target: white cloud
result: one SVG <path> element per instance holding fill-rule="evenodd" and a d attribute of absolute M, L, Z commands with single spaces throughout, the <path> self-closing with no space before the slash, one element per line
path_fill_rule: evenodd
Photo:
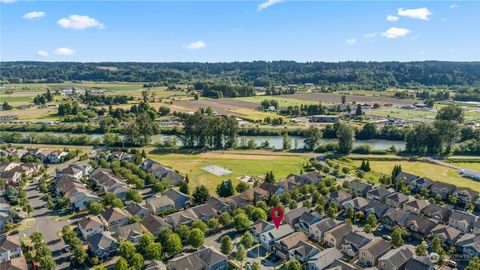
<path fill-rule="evenodd" d="M 399 8 L 398 11 L 398 15 L 412 18 L 416 19 L 427 20 L 429 19 L 429 17 L 432 13 L 428 8 L 422 7 L 424 8 L 413 9 L 409 9 Z"/>
<path fill-rule="evenodd" d="M 43 50 L 38 50 L 37 53 L 38 56 L 44 57 L 48 57 L 49 55 L 49 53 L 47 51 Z"/>
<path fill-rule="evenodd" d="M 66 18 L 59 19 L 57 23 L 64 28 L 68 28 L 76 30 L 82 30 L 91 27 L 95 27 L 100 29 L 104 29 L 105 28 L 103 24 L 96 19 L 92 18 L 88 16 L 77 15 L 75 14 L 76 15 L 71 15 Z"/>
<path fill-rule="evenodd" d="M 399 20 L 399 17 L 398 16 L 388 15 L 386 19 L 387 21 L 394 22 Z"/>
<path fill-rule="evenodd" d="M 0 0 L 0 3 L 3 3 L 8 4 L 16 2 L 16 0 Z"/>
<path fill-rule="evenodd" d="M 29 12 L 22 16 L 22 18 L 31 20 L 34 19 L 39 19 L 45 16 L 46 15 L 45 12 L 41 11 L 31 11 L 33 12 Z"/>
<path fill-rule="evenodd" d="M 268 0 L 262 3 L 257 7 L 257 11 L 260 11 L 267 8 L 279 3 L 284 2 L 284 0 Z"/>
<path fill-rule="evenodd" d="M 196 41 L 194 42 L 193 42 L 187 45 L 184 45 L 183 48 L 191 50 L 195 50 L 205 48 L 207 46 L 205 42 L 201 41 Z"/>
<path fill-rule="evenodd" d="M 68 48 L 57 48 L 54 52 L 55 54 L 60 55 L 66 56 L 74 54 L 76 52 L 72 49 Z"/>
<path fill-rule="evenodd" d="M 448 7 L 451 9 L 457 8 L 458 6 L 458 5 L 454 3 L 455 4 L 452 4 Z"/>
<path fill-rule="evenodd" d="M 352 38 L 351 39 L 347 39 L 346 42 L 347 44 L 352 45 L 356 44 L 357 40 L 358 39 Z"/>
<path fill-rule="evenodd" d="M 403 37 L 409 34 L 410 32 L 410 30 L 403 28 L 391 27 L 383 33 L 382 34 L 383 37 L 395 39 L 401 37 Z"/>
<path fill-rule="evenodd" d="M 366 38 L 372 38 L 377 36 L 377 33 L 375 32 L 371 32 L 373 33 L 365 33 L 363 36 Z"/>

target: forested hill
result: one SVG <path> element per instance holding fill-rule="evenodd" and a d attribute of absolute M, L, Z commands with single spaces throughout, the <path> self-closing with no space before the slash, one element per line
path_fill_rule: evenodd
<path fill-rule="evenodd" d="M 306 83 L 325 84 L 354 84 L 368 88 L 377 88 L 397 86 L 407 86 L 414 87 L 420 85 L 430 86 L 443 85 L 447 86 L 472 84 L 480 82 L 480 62 L 440 62 L 436 61 L 414 62 L 343 62 L 337 63 L 317 62 L 299 63 L 291 61 L 276 61 L 272 62 L 257 61 L 253 62 L 207 63 L 129 63 L 125 62 L 117 63 L 112 62 L 96 63 L 54 62 L 1 62 L 0 81 L 12 83 L 27 82 L 35 82 L 90 81 L 109 81 L 176 82 L 207 80 L 220 80 L 258 86 L 264 86 L 270 83 L 279 84 L 302 84 Z"/>

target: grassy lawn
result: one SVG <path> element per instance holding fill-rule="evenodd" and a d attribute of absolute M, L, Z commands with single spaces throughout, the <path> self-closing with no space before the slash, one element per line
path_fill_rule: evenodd
<path fill-rule="evenodd" d="M 205 185 L 214 195 L 216 187 L 222 180 L 231 179 L 235 185 L 239 183 L 238 177 L 243 175 L 254 176 L 264 175 L 268 171 L 273 171 L 277 181 L 292 173 L 298 175 L 303 164 L 308 161 L 307 157 L 292 155 L 272 155 L 250 154 L 247 151 L 245 154 L 225 153 L 210 152 L 199 154 L 179 154 L 149 155 L 149 157 L 167 166 L 179 171 L 182 175 L 189 174 L 191 188 L 200 185 Z M 233 172 L 225 176 L 217 176 L 200 169 L 209 165 L 217 165 Z"/>
<path fill-rule="evenodd" d="M 239 114 L 242 117 L 248 119 L 252 121 L 263 120 L 267 117 L 274 118 L 285 118 L 285 117 L 273 112 L 268 112 L 260 111 L 255 109 L 247 108 L 235 108 L 233 109 L 229 109 L 231 112 Z"/>
<path fill-rule="evenodd" d="M 233 98 L 233 100 L 237 100 L 251 102 L 260 104 L 263 100 L 267 99 L 268 100 L 274 100 L 278 101 L 280 107 L 285 107 L 298 105 L 299 106 L 303 104 L 309 105 L 314 104 L 318 104 L 318 102 L 316 101 L 310 101 L 297 99 L 283 98 L 275 96 L 253 96 L 249 97 L 243 97 Z"/>
<path fill-rule="evenodd" d="M 455 185 L 459 187 L 467 187 L 472 189 L 476 191 L 480 191 L 480 182 L 459 176 L 456 170 L 442 166 L 423 162 L 395 161 L 370 161 L 370 166 L 373 172 L 376 172 L 385 174 L 390 175 L 392 170 L 395 165 L 401 165 L 402 171 L 414 174 L 423 177 L 427 177 L 433 180 L 448 183 Z M 360 160 L 355 160 L 351 163 L 359 168 L 362 161 Z"/>
<path fill-rule="evenodd" d="M 397 108 L 382 108 L 378 109 L 370 110 L 366 111 L 366 114 L 371 115 L 375 115 L 385 117 L 393 117 L 405 120 L 411 120 L 424 121 L 433 122 L 435 118 L 436 114 L 434 112 L 422 111 L 412 110 L 408 110 Z"/>
<path fill-rule="evenodd" d="M 449 162 L 453 165 L 455 165 L 457 166 L 466 168 L 474 170 L 480 170 L 480 162 Z"/>

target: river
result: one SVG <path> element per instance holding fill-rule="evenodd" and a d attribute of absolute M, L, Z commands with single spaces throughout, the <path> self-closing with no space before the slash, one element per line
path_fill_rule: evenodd
<path fill-rule="evenodd" d="M 262 145 L 266 141 L 268 141 L 269 147 L 276 149 L 283 149 L 283 136 L 239 136 L 237 141 L 239 146 L 246 144 L 251 139 L 258 146 Z M 370 145 L 373 150 L 388 150 L 393 145 L 399 150 L 404 150 L 406 143 L 403 141 L 394 141 L 375 139 L 370 140 L 356 140 L 354 143 L 354 147 L 362 145 Z M 182 142 L 174 135 L 167 135 L 160 134 L 152 136 L 152 144 L 162 144 L 167 141 L 171 142 L 175 141 L 176 145 L 181 146 Z M 292 136 L 290 137 L 291 143 L 291 149 L 302 149 L 304 146 L 304 137 Z M 39 135 L 43 134 L 47 134 L 55 136 L 62 136 L 66 137 L 69 134 L 72 136 L 85 135 L 85 134 L 66 133 L 42 132 L 20 132 L 24 134 L 34 133 Z M 337 139 L 321 139 L 319 144 L 332 143 L 336 143 Z M 101 134 L 89 134 L 92 140 L 96 139 L 100 139 L 104 136 Z"/>

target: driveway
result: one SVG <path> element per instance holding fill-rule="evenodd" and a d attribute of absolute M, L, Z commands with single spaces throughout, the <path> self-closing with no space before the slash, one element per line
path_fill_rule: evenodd
<path fill-rule="evenodd" d="M 65 244 L 63 240 L 59 235 L 59 234 L 64 226 L 70 224 L 71 221 L 67 220 L 64 221 L 51 218 L 51 215 L 55 215 L 46 207 L 46 203 L 41 198 L 43 194 L 36 190 L 38 185 L 35 183 L 31 183 L 26 188 L 27 197 L 34 210 L 30 215 L 31 218 L 35 219 L 36 223 L 35 225 L 25 231 L 19 233 L 21 234 L 19 235 L 28 237 L 35 232 L 41 232 L 48 246 L 52 252 L 52 255 L 57 264 L 57 269 L 71 269 L 69 264 L 66 260 L 70 252 L 64 252 L 63 249 Z"/>

